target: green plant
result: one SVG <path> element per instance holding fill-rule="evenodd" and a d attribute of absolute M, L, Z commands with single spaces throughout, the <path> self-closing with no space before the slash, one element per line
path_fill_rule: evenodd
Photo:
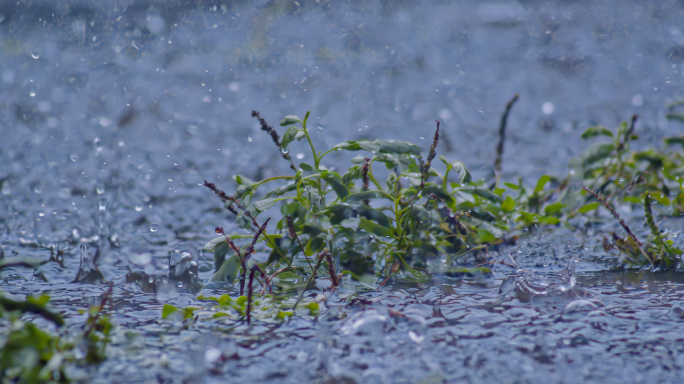
<path fill-rule="evenodd" d="M 437 157 L 440 125 L 438 121 L 432 144 L 424 158 L 421 147 L 407 142 L 387 140 L 360 140 L 343 142 L 325 151 L 318 151 L 314 146 L 307 127 L 310 111 L 302 118 L 287 115 L 279 124 L 287 129 L 281 139 L 257 112 L 252 112 L 296 174 L 278 176 L 255 182 L 242 175 L 233 176 L 238 189 L 230 196 L 209 182 L 204 182 L 235 215 L 239 226 L 253 230 L 253 235 L 227 235 L 218 227 L 220 236 L 207 244 L 204 249 L 214 252 L 217 271 L 212 281 L 233 282 L 239 275 L 241 296 L 249 272 L 247 310 L 252 300 L 251 285 L 258 271 L 263 280 L 263 293 L 275 283 L 285 290 L 293 288 L 287 280 L 305 281 L 303 289 L 310 287 L 320 266 L 327 263 L 332 290 L 339 284 L 339 271 L 355 280 L 383 285 L 393 276 L 409 281 L 420 282 L 428 280 L 433 272 L 461 275 L 488 273 L 488 268 L 467 268 L 458 265 L 468 258 L 480 263 L 487 260 L 489 246 L 514 242 L 521 233 L 546 225 L 572 225 L 573 219 L 588 214 L 602 204 L 610 210 L 628 232 L 628 241 L 613 235 L 619 249 L 641 248 L 642 260 L 632 259 L 633 263 L 672 268 L 681 252 L 655 225 L 650 211 L 653 199 L 665 210 L 675 215 L 682 212 L 684 167 L 681 151 L 633 151 L 629 143 L 637 138 L 634 132 L 636 117 L 629 124 L 623 123 L 614 133 L 603 127 L 590 127 L 582 138 L 607 137 L 612 141 L 595 144 L 579 162 L 581 166 L 562 179 L 544 175 L 529 189 L 520 178 L 516 183 L 500 182 L 505 125 L 517 96 L 508 103 L 502 119 L 493 183 L 485 179 L 473 180 L 465 164 L 438 156 L 444 165 L 442 174 L 433 160 Z M 651 232 L 647 244 L 642 244 L 608 204 L 617 197 L 630 204 L 645 204 L 645 212 Z M 362 152 L 343 174 L 335 172 L 325 163 L 329 154 L 338 151 Z M 288 154 L 291 144 L 305 139 L 314 162 L 295 165 Z M 276 232 L 269 234 L 266 229 L 270 218 L 260 225 L 257 218 L 279 203 L 281 216 L 276 225 Z M 260 264 L 253 262 L 250 255 L 258 250 L 269 253 L 268 261 Z M 668 138 L 666 145 L 681 145 L 681 138 Z M 590 192 L 598 201 L 587 201 L 586 191 Z M 238 246 L 245 239 L 251 239 L 250 243 Z"/>
<path fill-rule="evenodd" d="M 51 382 L 67 383 L 71 381 L 68 372 L 68 366 L 98 363 L 105 359 L 105 350 L 110 340 L 112 325 L 107 316 L 103 314 L 105 302 L 111 296 L 111 291 L 104 295 L 101 305 L 92 307 L 87 311 L 88 317 L 84 325 L 75 331 L 70 331 L 65 324 L 63 318 L 48 308 L 49 296 L 42 296 L 38 298 L 30 296 L 24 301 L 18 301 L 0 295 L 0 320 L 5 326 L 0 335 L 0 382 L 38 383 Z M 25 314 L 39 315 L 55 325 L 55 332 L 39 328 L 35 323 L 22 320 Z"/>

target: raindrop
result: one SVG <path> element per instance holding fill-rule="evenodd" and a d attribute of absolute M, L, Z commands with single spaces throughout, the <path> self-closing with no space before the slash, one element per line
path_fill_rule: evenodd
<path fill-rule="evenodd" d="M 296 158 L 300 160 L 304 158 L 305 154 L 304 156 L 304 153 L 300 153 L 296 155 Z"/>
<path fill-rule="evenodd" d="M 177 284 L 178 288 L 183 288 L 183 284 L 184 285 L 182 281 L 179 281 Z"/>
<path fill-rule="evenodd" d="M 553 113 L 555 109 L 553 103 L 549 102 L 545 102 L 542 106 L 542 112 L 547 115 L 549 115 Z"/>
<path fill-rule="evenodd" d="M 33 189 L 33 190 L 36 194 L 40 194 L 42 193 L 42 189 L 41 189 L 40 185 L 36 185 Z"/>
<path fill-rule="evenodd" d="M 35 97 L 36 95 L 36 93 L 34 92 L 30 92 L 30 97 Z"/>
<path fill-rule="evenodd" d="M 78 156 L 77 154 L 73 154 L 70 156 L 70 160 L 73 162 L 76 162 L 78 160 Z"/>
<path fill-rule="evenodd" d="M 12 192 L 9 184 L 6 180 L 2 185 L 2 187 L 0 190 L 0 192 L 4 195 L 10 195 Z"/>
<path fill-rule="evenodd" d="M 105 190 L 104 184 L 98 184 L 96 187 L 96 193 L 99 195 L 104 194 Z"/>
<path fill-rule="evenodd" d="M 102 143 L 100 138 L 96 137 L 93 141 L 93 144 L 96 151 L 99 152 L 102 150 Z"/>
<path fill-rule="evenodd" d="M 31 57 L 34 59 L 39 59 L 40 57 L 40 55 L 39 54 L 35 52 L 31 52 Z"/>
<path fill-rule="evenodd" d="M 287 155 L 289 152 L 290 151 L 286 148 L 282 148 L 281 146 L 280 150 L 282 154 Z"/>
<path fill-rule="evenodd" d="M 153 283 L 154 282 L 154 278 L 153 277 L 149 277 L 148 281 L 149 283 Z"/>
<path fill-rule="evenodd" d="M 107 206 L 107 200 L 105 199 L 100 199 L 99 202 L 99 210 L 101 211 L 105 211 Z"/>
<path fill-rule="evenodd" d="M 143 208 L 142 206 L 136 206 L 135 209 L 137 212 L 141 212 Z"/>
<path fill-rule="evenodd" d="M 151 224 L 150 227 L 150 231 L 152 232 L 156 232 L 158 229 L 158 224 Z"/>
<path fill-rule="evenodd" d="M 217 348 L 215 347 L 211 347 L 206 350 L 205 355 L 205 359 L 208 363 L 212 363 L 216 361 L 221 355 L 221 351 Z"/>

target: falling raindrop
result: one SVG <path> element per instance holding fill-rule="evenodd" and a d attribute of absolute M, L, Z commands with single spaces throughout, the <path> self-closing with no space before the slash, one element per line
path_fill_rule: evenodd
<path fill-rule="evenodd" d="M 39 59 L 40 57 L 40 55 L 39 54 L 35 52 L 31 52 L 31 54 L 30 54 L 33 59 Z"/>
<path fill-rule="evenodd" d="M 102 150 L 102 143 L 100 138 L 96 137 L 93 141 L 93 144 L 96 151 L 99 152 Z"/>
<path fill-rule="evenodd" d="M 158 229 L 158 224 L 151 224 L 150 227 L 150 231 L 152 232 L 156 232 Z"/>

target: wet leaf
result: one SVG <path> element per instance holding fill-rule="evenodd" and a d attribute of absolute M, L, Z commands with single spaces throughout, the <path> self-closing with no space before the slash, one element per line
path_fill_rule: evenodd
<path fill-rule="evenodd" d="M 292 125 L 297 123 L 301 123 L 300 119 L 295 115 L 288 115 L 280 121 L 280 126 L 283 126 L 281 127 Z"/>
<path fill-rule="evenodd" d="M 600 126 L 592 126 L 594 127 L 589 127 L 581 136 L 582 139 L 588 139 L 597 136 L 602 135 L 607 136 L 613 138 L 613 134 L 611 131 L 604 127 Z"/>
<path fill-rule="evenodd" d="M 599 206 L 599 202 L 594 202 L 584 205 L 583 207 L 579 208 L 578 212 L 583 214 L 591 211 L 595 209 Z"/>
<path fill-rule="evenodd" d="M 359 215 L 369 220 L 372 220 L 376 222 L 380 225 L 389 229 L 391 229 L 390 221 L 388 217 L 383 213 L 378 210 L 366 205 L 362 205 L 357 208 L 357 211 Z"/>
<path fill-rule="evenodd" d="M 564 204 L 557 202 L 558 203 L 551 204 L 545 207 L 543 212 L 547 215 L 553 214 L 561 211 L 561 210 L 564 206 Z"/>
<path fill-rule="evenodd" d="M 550 177 L 547 175 L 543 175 L 538 181 L 534 190 L 535 194 L 536 193 L 542 192 L 547 182 L 548 183 L 550 181 Z"/>
<path fill-rule="evenodd" d="M 310 165 L 306 163 L 300 163 L 299 168 L 304 171 L 309 172 L 313 172 L 315 171 L 313 167 Z"/>
<path fill-rule="evenodd" d="M 212 277 L 210 281 L 216 283 L 226 282 L 232 284 L 237 277 L 241 264 L 239 258 L 236 254 L 234 254 L 222 263 L 219 268 L 216 272 Z"/>
<path fill-rule="evenodd" d="M 290 143 L 296 140 L 300 140 L 305 137 L 305 133 L 303 129 L 295 127 L 290 127 L 283 136 L 281 140 L 281 149 L 285 151 Z"/>
<path fill-rule="evenodd" d="M 178 308 L 172 305 L 168 304 L 164 304 L 164 305 L 162 309 L 162 319 L 166 319 L 169 315 L 179 310 L 178 309 Z"/>
<path fill-rule="evenodd" d="M 501 205 L 501 209 L 505 212 L 507 213 L 512 211 L 515 207 L 515 201 L 509 196 L 507 196 L 503 203 Z"/>
<path fill-rule="evenodd" d="M 357 202 L 365 200 L 374 199 L 385 199 L 389 200 L 393 202 L 394 200 L 392 197 L 383 191 L 373 190 L 369 191 L 365 191 L 348 195 L 342 200 L 345 202 Z"/>
<path fill-rule="evenodd" d="M 379 236 L 386 237 L 392 237 L 392 231 L 389 229 L 364 218 L 360 218 L 359 227 L 367 232 L 372 233 Z"/>
<path fill-rule="evenodd" d="M 326 171 L 321 171 L 321 178 L 327 182 L 329 186 L 333 189 L 339 198 L 342 199 L 349 195 L 349 191 L 346 186 L 342 183 L 342 179 L 336 172 Z"/>

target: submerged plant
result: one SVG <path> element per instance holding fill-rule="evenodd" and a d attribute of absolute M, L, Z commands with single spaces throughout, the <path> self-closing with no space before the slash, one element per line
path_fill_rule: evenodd
<path fill-rule="evenodd" d="M 0 295 L 0 332 L 0 382 L 38 383 L 49 382 L 71 383 L 69 372 L 70 366 L 98 363 L 105 359 L 105 350 L 110 341 L 110 335 L 113 326 L 104 312 L 106 302 L 111 299 L 111 289 L 104 294 L 101 305 L 91 307 L 87 312 L 88 317 L 83 326 L 68 329 L 62 317 L 48 308 L 49 297 L 44 295 L 37 298 L 30 296 L 25 301 L 19 301 Z M 30 322 L 21 319 L 28 314 L 38 315 L 54 325 L 54 332 Z"/>
<path fill-rule="evenodd" d="M 503 143 L 507 117 L 518 95 L 508 103 L 502 118 L 493 180 L 473 180 L 465 164 L 439 156 L 445 170 L 441 174 L 433 162 L 437 158 L 440 126 L 437 122 L 432 144 L 424 158 L 421 147 L 407 142 L 388 140 L 360 140 L 343 142 L 325 151 L 316 150 L 306 127 L 310 112 L 303 117 L 287 116 L 279 124 L 288 128 L 281 139 L 257 112 L 251 112 L 285 155 L 293 142 L 306 139 L 314 162 L 293 167 L 290 156 L 283 156 L 296 171 L 295 175 L 278 176 L 255 182 L 241 175 L 232 176 L 238 189 L 230 196 L 210 182 L 203 184 L 216 194 L 236 217 L 238 226 L 253 230 L 253 235 L 228 235 L 218 228 L 220 236 L 207 244 L 204 249 L 214 252 L 217 271 L 212 281 L 232 283 L 239 275 L 241 296 L 249 274 L 246 314 L 249 321 L 253 280 L 262 283 L 262 294 L 271 290 L 274 282 L 285 290 L 293 288 L 287 281 L 305 281 L 302 290 L 309 289 L 323 264 L 328 272 L 331 290 L 338 286 L 342 276 L 379 287 L 395 276 L 407 281 L 420 282 L 429 280 L 432 274 L 471 275 L 490 272 L 486 267 L 465 267 L 505 262 L 489 259 L 489 249 L 502 243 L 511 244 L 525 231 L 544 225 L 571 225 L 573 219 L 588 214 L 602 204 L 612 212 L 628 232 L 628 241 L 615 236 L 615 245 L 635 246 L 643 257 L 632 260 L 634 264 L 674 268 L 681 252 L 656 226 L 652 218 L 651 205 L 654 201 L 671 214 L 682 213 L 684 167 L 681 151 L 633 151 L 629 143 L 634 140 L 635 115 L 629 125 L 624 122 L 615 133 L 601 127 L 591 127 L 581 136 L 586 139 L 598 136 L 609 137 L 612 142 L 595 144 L 581 161 L 579 179 L 575 169 L 564 179 L 543 175 L 532 189 L 519 180 L 515 183 L 501 182 Z M 643 204 L 651 234 L 646 245 L 639 241 L 609 204 L 619 197 L 629 204 Z M 364 152 L 353 158 L 346 172 L 335 173 L 325 162 L 329 154 L 337 151 Z M 276 230 L 270 234 L 265 230 L 270 218 L 260 225 L 257 218 L 278 203 L 282 217 L 275 224 Z M 250 256 L 258 250 L 269 254 L 267 261 L 257 264 Z M 599 202 L 586 201 L 585 191 L 589 191 Z M 670 145 L 682 144 L 677 137 L 665 142 Z M 238 246 L 242 239 L 251 239 L 250 243 Z M 296 307 L 304 291 L 292 306 Z"/>

